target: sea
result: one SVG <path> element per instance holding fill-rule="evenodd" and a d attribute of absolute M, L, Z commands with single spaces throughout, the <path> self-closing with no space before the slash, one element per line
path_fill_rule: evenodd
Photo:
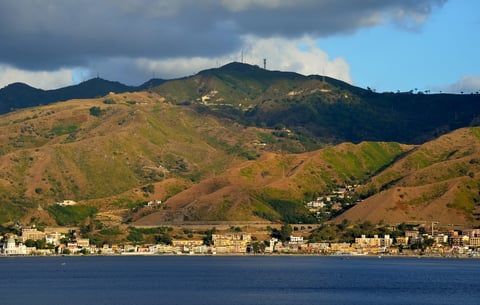
<path fill-rule="evenodd" d="M 480 259 L 361 257 L 286 256 L 100 256 L 66 257 L 0 257 L 0 305 L 92 305 L 96 304 L 111 305 L 201 304 L 210 305 L 242 304 L 276 305 L 289 304 L 296 305 L 329 304 L 395 304 L 480 305 Z"/>

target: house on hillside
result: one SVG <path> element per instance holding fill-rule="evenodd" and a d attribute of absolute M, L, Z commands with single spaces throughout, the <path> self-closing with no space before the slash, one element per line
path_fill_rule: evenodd
<path fill-rule="evenodd" d="M 72 206 L 77 204 L 78 203 L 72 200 L 64 200 L 60 202 L 56 202 L 57 205 L 64 206 Z"/>

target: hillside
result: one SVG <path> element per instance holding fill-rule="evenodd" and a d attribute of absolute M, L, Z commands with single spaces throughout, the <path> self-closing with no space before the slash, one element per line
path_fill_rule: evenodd
<path fill-rule="evenodd" d="M 177 106 L 167 102 L 164 98 L 153 93 L 135 93 L 111 94 L 103 98 L 75 100 L 17 111 L 0 117 L 0 194 L 2 201 L 0 208 L 0 221 L 13 220 L 28 214 L 33 209 L 44 209 L 56 202 L 68 199 L 79 201 L 102 199 L 103 203 L 112 201 L 122 208 L 154 198 L 156 194 L 149 185 L 165 190 L 160 199 L 168 198 L 189 185 L 222 172 L 237 162 L 256 158 L 264 150 L 278 151 L 283 147 L 297 147 L 301 150 L 305 150 L 299 140 L 275 137 L 270 130 L 242 126 L 233 122 L 198 113 L 189 107 Z M 175 179 L 176 184 L 168 185 L 169 179 Z M 269 144 L 264 143 L 262 139 L 269 139 Z"/>
<path fill-rule="evenodd" d="M 443 224 L 460 225 L 480 224 L 480 128 L 471 128 L 458 130 L 427 143 L 413 150 L 408 154 L 374 177 L 363 188 L 362 192 L 364 196 L 370 196 L 362 202 L 338 217 L 335 221 L 340 222 L 345 219 L 353 221 L 363 221 L 367 220 L 376 223 L 382 221 L 386 223 L 415 222 L 439 222 Z"/>
<path fill-rule="evenodd" d="M 142 87 L 148 91 L 98 79 L 52 92 L 15 84 L 2 89 L 1 93 L 10 96 L 9 89 L 28 105 L 43 93 L 61 99 L 71 94 L 81 98 L 13 111 L 0 116 L 0 224 L 20 220 L 24 223 L 83 225 L 94 223 L 110 226 L 122 224 L 159 225 L 189 221 L 261 221 L 303 223 L 350 220 L 394 223 L 435 221 L 452 224 L 479 225 L 479 140 L 479 127 L 459 128 L 478 125 L 480 114 L 479 95 L 414 94 L 410 93 L 377 93 L 352 86 L 334 79 L 261 69 L 255 66 L 233 63 L 220 68 L 207 70 L 190 77 L 171 81 L 151 80 Z M 348 198 L 327 204 L 328 209 L 311 213 L 305 203 L 335 192 L 347 185 L 357 186 Z M 54 203 L 72 199 L 79 204 L 72 207 L 60 207 Z"/>
<path fill-rule="evenodd" d="M 118 82 L 110 81 L 99 78 L 93 78 L 76 85 L 50 90 L 43 90 L 34 88 L 22 83 L 14 83 L 9 85 L 4 88 L 0 89 L 0 114 L 9 112 L 13 110 L 18 109 L 50 104 L 55 102 L 76 99 L 80 99 L 101 97 L 111 92 L 116 93 L 130 92 L 146 90 L 159 85 L 165 81 L 158 79 L 152 79 L 138 87 L 128 86 Z"/>
<path fill-rule="evenodd" d="M 203 220 L 214 221 L 239 219 L 244 220 L 256 220 L 265 219 L 278 222 L 285 221 L 293 223 L 308 223 L 317 221 L 305 207 L 304 203 L 345 183 L 358 183 L 365 180 L 373 173 L 390 164 L 398 157 L 413 148 L 395 143 L 380 143 L 364 142 L 358 145 L 345 144 L 330 148 L 302 154 L 286 154 L 264 153 L 259 159 L 244 162 L 231 168 L 221 175 L 205 180 L 174 196 L 166 202 L 167 209 L 151 214 L 136 221 L 136 225 L 155 225 L 172 221 L 192 221 Z M 342 154 L 348 157 L 343 159 Z"/>
<path fill-rule="evenodd" d="M 197 112 L 207 113 L 222 119 L 226 118 L 246 126 L 255 126 L 260 128 L 279 129 L 278 133 L 288 136 L 283 130 L 291 130 L 308 150 L 314 150 L 325 144 L 338 144 L 344 142 L 379 141 L 420 144 L 459 128 L 480 125 L 480 94 L 428 94 L 421 92 L 378 93 L 369 88 L 362 89 L 332 78 L 315 75 L 305 76 L 297 73 L 265 70 L 257 66 L 239 63 L 231 63 L 221 67 L 202 71 L 192 76 L 171 80 L 153 79 L 138 87 L 128 86 L 115 82 L 95 78 L 74 86 L 45 91 L 33 88 L 23 84 L 12 84 L 0 90 L 0 113 L 4 113 L 17 109 L 73 99 L 101 97 L 109 93 L 136 92 L 146 90 L 159 94 L 173 104 L 194 107 Z M 306 144 L 313 139 L 311 145 Z"/>
<path fill-rule="evenodd" d="M 195 105 L 200 109 L 220 117 L 227 117 L 245 125 L 272 128 L 286 128 L 295 131 L 297 135 L 316 138 L 321 143 L 337 144 L 342 142 L 381 141 L 392 141 L 413 144 L 420 144 L 461 127 L 475 126 L 480 123 L 480 95 L 476 94 L 461 95 L 443 94 L 427 94 L 419 92 L 377 93 L 369 89 L 365 90 L 328 77 L 315 76 L 305 76 L 294 73 L 265 70 L 259 67 L 238 63 L 231 63 L 220 68 L 203 71 L 191 77 L 167 82 L 151 89 L 177 104 Z"/>
<path fill-rule="evenodd" d="M 405 145 L 394 142 L 377 142 L 345 143 L 309 151 L 291 130 L 288 137 L 277 130 L 243 126 L 237 122 L 199 111 L 195 105 L 179 106 L 154 93 L 140 92 L 108 95 L 102 98 L 74 100 L 14 112 L 1 116 L 0 135 L 0 223 L 21 219 L 26 223 L 84 224 L 92 221 L 112 225 L 131 223 L 138 225 L 162 225 L 187 221 L 262 221 L 308 223 L 319 221 L 306 207 L 305 203 L 345 185 L 359 185 L 353 197 L 365 199 L 352 207 L 348 202 L 340 208 L 348 210 L 333 221 L 340 221 L 405 222 L 438 221 L 443 223 L 477 225 L 478 221 L 480 128 L 461 129 L 419 146 Z M 80 204 L 70 208 L 59 208 L 54 202 L 73 200 Z M 146 201 L 162 202 L 152 207 L 146 207 Z"/>
<path fill-rule="evenodd" d="M 347 143 L 303 154 L 282 154 L 264 153 L 260 159 L 245 162 L 221 175 L 201 182 L 171 198 L 166 203 L 168 209 L 150 214 L 135 221 L 136 225 L 157 225 L 172 222 L 204 220 L 214 221 L 231 219 L 256 220 L 260 218 L 275 221 L 287 221 L 293 223 L 306 223 L 315 221 L 304 207 L 306 202 L 333 191 L 339 186 L 360 184 L 353 196 L 362 200 L 350 206 L 345 206 L 346 211 L 332 220 L 337 223 L 347 220 L 357 223 L 366 221 L 391 224 L 435 222 L 439 224 L 465 227 L 480 225 L 480 129 L 470 128 L 456 131 L 420 146 L 408 146 L 395 143 L 375 142 Z"/>

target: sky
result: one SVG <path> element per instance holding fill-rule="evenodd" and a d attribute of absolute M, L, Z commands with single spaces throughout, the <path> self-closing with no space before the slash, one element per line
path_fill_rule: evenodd
<path fill-rule="evenodd" d="M 417 91 L 468 93 L 480 91 L 480 39 L 480 0 L 199 0 L 144 0 L 128 1 L 104 0 L 0 0 L 0 88 L 15 82 L 23 82 L 37 88 L 53 89 L 81 82 L 97 76 L 129 85 L 139 85 L 152 78 L 171 79 L 195 74 L 202 70 L 220 66 L 236 60 L 263 67 L 263 59 L 267 58 L 267 69 L 330 76 L 363 88 L 370 88 L 378 92 L 391 91 Z"/>

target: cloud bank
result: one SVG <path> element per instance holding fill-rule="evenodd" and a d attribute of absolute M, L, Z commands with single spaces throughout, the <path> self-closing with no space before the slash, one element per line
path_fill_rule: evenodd
<path fill-rule="evenodd" d="M 371 0 L 367 1 L 349 0 L 304 0 L 294 1 L 272 0 L 143 0 L 131 1 L 97 0 L 70 1 L 58 0 L 2 0 L 0 4 L 0 38 L 3 43 L 0 49 L 0 65 L 4 72 L 12 73 L 10 69 L 40 73 L 66 71 L 70 74 L 75 74 L 76 69 L 89 69 L 93 74 L 109 75 L 117 72 L 130 76 L 125 82 L 132 84 L 139 81 L 138 77 L 157 70 L 157 77 L 169 78 L 175 76 L 190 74 L 212 62 L 223 61 L 239 53 L 242 48 L 247 50 L 252 62 L 268 56 L 273 68 L 290 70 L 302 73 L 344 73 L 344 80 L 349 79 L 347 63 L 341 59 L 330 60 L 324 52 L 307 41 L 308 49 L 293 50 L 292 44 L 334 35 L 353 33 L 359 29 L 393 22 L 407 29 L 415 29 L 423 23 L 434 7 L 442 6 L 446 0 L 427 0 L 423 1 L 405 0 Z"/>
<path fill-rule="evenodd" d="M 459 80 L 453 84 L 443 87 L 439 87 L 435 88 L 436 90 L 446 92 L 454 92 L 470 94 L 471 93 L 477 93 L 477 95 L 480 91 L 480 76 L 478 75 L 469 75 L 463 77 Z"/>

